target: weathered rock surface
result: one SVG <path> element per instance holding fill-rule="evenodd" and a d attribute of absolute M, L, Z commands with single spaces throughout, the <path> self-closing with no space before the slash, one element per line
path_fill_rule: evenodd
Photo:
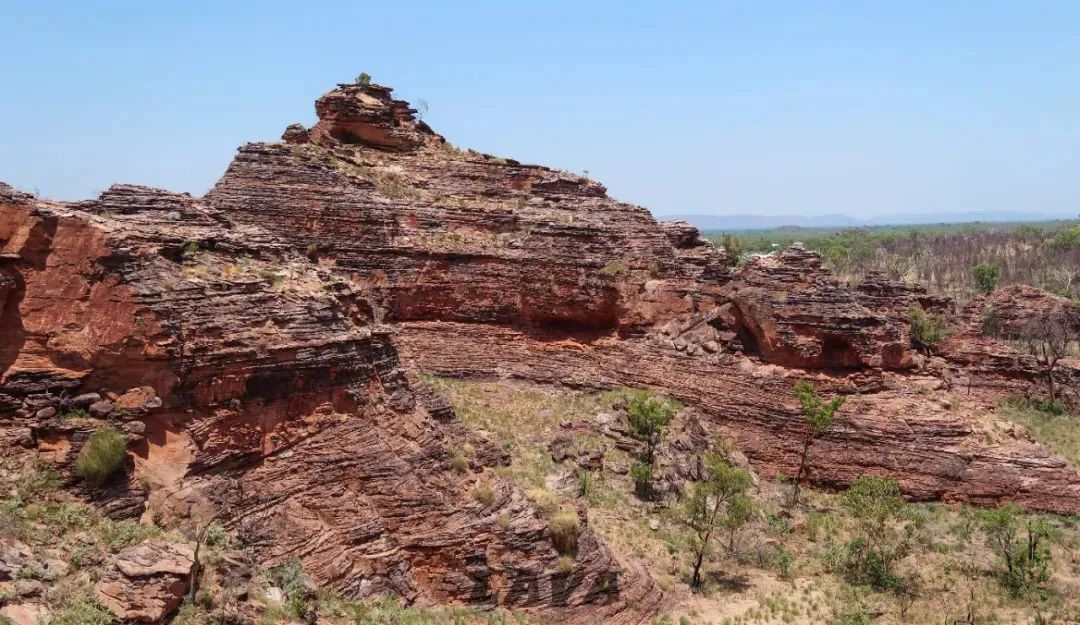
<path fill-rule="evenodd" d="M 97 598 L 124 622 L 149 623 L 159 623 L 181 604 L 189 587 L 194 563 L 194 550 L 193 546 L 158 540 L 152 540 L 127 549 L 118 554 L 114 564 L 115 568 L 98 582 L 95 588 Z"/>
<path fill-rule="evenodd" d="M 148 507 L 165 521 L 216 514 L 271 564 L 297 556 L 317 582 L 355 598 L 389 591 L 418 602 L 464 602 L 534 609 L 568 622 L 646 623 L 662 595 L 637 564 L 620 561 L 583 526 L 572 574 L 559 574 L 546 523 L 523 496 L 484 468 L 505 462 L 505 454 L 456 421 L 452 410 L 414 375 L 409 365 L 448 375 L 506 377 L 601 387 L 627 385 L 658 388 L 699 409 L 705 436 L 726 434 L 766 476 L 794 472 L 803 428 L 790 387 L 808 377 L 826 392 L 850 394 L 837 426 L 816 445 L 811 480 L 838 487 L 865 473 L 895 473 L 910 496 L 991 503 L 1011 499 L 1031 508 L 1080 513 L 1080 474 L 989 413 L 1006 370 L 1013 384 L 1030 384 L 1031 372 L 1002 362 L 983 372 L 969 350 L 946 351 L 943 364 L 918 371 L 905 320 L 910 305 L 948 312 L 951 303 L 877 276 L 853 288 L 833 282 L 817 255 L 795 248 L 735 270 L 728 257 L 686 223 L 658 224 L 645 209 L 609 199 L 603 186 L 579 175 L 453 148 L 384 87 L 344 85 L 320 97 L 313 128 L 288 127 L 283 142 L 244 145 L 220 182 L 203 199 L 134 185 L 115 185 L 94 200 L 71 204 L 45 202 L 0 184 L 0 440 L 32 445 L 67 472 L 90 431 L 108 423 L 127 433 L 133 464 L 101 493 L 87 493 L 117 516 L 136 516 Z M 120 568 L 103 591 L 123 610 L 149 618 L 171 605 L 173 570 L 133 577 Z M 952 411 L 931 398 L 961 373 L 982 398 Z M 478 450 L 462 474 L 452 469 L 451 457 L 465 440 Z M 489 480 L 496 494 L 490 506 L 475 501 L 471 489 Z M 87 419 L 60 419 L 75 409 L 88 411 Z"/>
<path fill-rule="evenodd" d="M 583 527 L 572 575 L 559 574 L 546 522 L 525 498 L 483 470 L 483 463 L 505 459 L 478 440 L 471 468 L 462 475 L 451 469 L 451 451 L 472 436 L 399 364 L 390 327 L 377 322 L 375 307 L 346 278 L 308 255 L 306 237 L 299 244 L 254 225 L 231 223 L 200 200 L 143 187 L 116 185 L 96 200 L 70 205 L 19 202 L 0 206 L 5 273 L 17 286 L 8 293 L 3 321 L 5 359 L 0 389 L 11 412 L 0 428 L 29 429 L 35 446 L 69 475 L 81 445 L 93 430 L 109 423 L 128 433 L 134 466 L 102 490 L 86 493 L 116 516 L 138 516 L 147 504 L 159 519 L 207 518 L 216 511 L 270 564 L 298 556 L 316 581 L 354 598 L 392 591 L 410 601 L 497 604 L 556 613 L 570 622 L 583 622 L 599 615 L 630 624 L 646 619 L 661 598 L 659 590 L 635 564 L 622 564 Z M 116 578 L 100 589 L 133 618 L 148 619 L 171 607 L 172 584 L 139 585 Z M 490 506 L 480 506 L 470 494 L 479 481 L 494 480 L 499 494 Z M 78 397 L 80 410 L 91 392 L 100 396 L 85 418 L 61 418 Z M 41 419 L 37 413 L 54 406 L 57 414 Z"/>

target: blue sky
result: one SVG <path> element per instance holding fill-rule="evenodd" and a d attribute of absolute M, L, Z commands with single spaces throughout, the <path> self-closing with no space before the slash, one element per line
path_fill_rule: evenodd
<path fill-rule="evenodd" d="M 3 120 L 0 180 L 58 199 L 85 199 L 115 182 L 134 182 L 201 194 L 219 178 L 239 144 L 276 139 L 289 122 L 313 123 L 315 97 L 364 70 L 405 99 L 429 102 L 428 122 L 456 145 L 575 171 L 587 170 L 618 198 L 647 206 L 655 213 L 880 214 L 991 210 L 1077 215 L 1080 205 L 1080 2 L 632 2 L 362 2 L 0 2 L 0 116 Z"/>

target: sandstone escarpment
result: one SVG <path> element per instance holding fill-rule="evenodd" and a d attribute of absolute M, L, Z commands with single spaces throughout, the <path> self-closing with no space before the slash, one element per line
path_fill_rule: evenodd
<path fill-rule="evenodd" d="M 740 267 L 686 223 L 657 223 L 645 209 L 610 199 L 604 187 L 586 177 L 452 147 L 384 87 L 343 85 L 318 99 L 319 120 L 310 130 L 290 125 L 282 142 L 244 145 L 217 185 L 204 198 L 117 184 L 94 200 L 72 204 L 45 202 L 0 185 L 0 444 L 32 446 L 67 472 L 90 431 L 109 423 L 126 434 L 133 460 L 123 476 L 92 496 L 119 516 L 152 515 L 164 522 L 219 518 L 270 563 L 297 556 L 317 581 L 352 597 L 390 592 L 416 602 L 463 602 L 537 609 L 572 623 L 601 617 L 613 622 L 642 622 L 662 599 L 656 587 L 632 562 L 621 562 L 584 527 L 570 573 L 560 573 L 546 523 L 523 494 L 494 476 L 506 454 L 456 421 L 452 410 L 418 379 L 417 370 L 472 377 L 508 377 L 600 388 L 625 385 L 658 389 L 698 408 L 708 434 L 736 441 L 762 475 L 793 474 L 804 430 L 791 387 L 809 378 L 824 392 L 850 396 L 835 427 L 816 444 L 809 480 L 838 488 L 867 473 L 892 473 L 911 497 L 993 503 L 1010 500 L 1035 509 L 1080 513 L 1080 474 L 992 415 L 1001 376 L 1030 385 L 1034 372 L 1001 360 L 986 368 L 975 350 L 948 347 L 929 363 L 911 347 L 908 308 L 949 313 L 952 303 L 877 275 L 854 287 L 834 281 L 818 256 L 797 247 Z M 947 396 L 960 380 L 976 393 L 961 406 Z M 492 488 L 491 502 L 472 496 L 480 484 Z"/>
<path fill-rule="evenodd" d="M 390 327 L 376 322 L 370 305 L 343 279 L 261 227 L 233 223 L 192 197 L 140 187 L 116 186 L 94 201 L 65 205 L 6 199 L 2 207 L 4 273 L 12 284 L 5 297 L 3 397 L 7 408 L 0 427 L 57 464 L 70 478 L 75 457 L 91 431 L 110 424 L 126 434 L 135 463 L 104 488 L 86 492 L 123 517 L 147 512 L 164 524 L 217 517 L 271 564 L 298 556 L 314 579 L 353 598 L 391 592 L 415 602 L 467 602 L 555 611 L 572 622 L 605 613 L 615 621 L 637 622 L 660 598 L 649 578 L 623 566 L 583 527 L 571 574 L 555 572 L 556 553 L 544 521 L 529 501 L 482 466 L 501 457 L 462 428 L 444 406 L 435 403 L 399 363 Z M 465 447 L 477 450 L 464 470 L 454 469 L 452 457 Z M 497 497 L 483 505 L 471 493 L 481 483 L 490 484 Z"/>

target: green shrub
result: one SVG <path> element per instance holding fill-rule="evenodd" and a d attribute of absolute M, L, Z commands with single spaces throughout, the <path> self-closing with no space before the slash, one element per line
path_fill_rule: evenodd
<path fill-rule="evenodd" d="M 738 265 L 742 259 L 746 252 L 742 240 L 737 236 L 726 233 L 721 237 L 721 245 L 727 254 L 726 261 L 732 265 Z"/>
<path fill-rule="evenodd" d="M 285 597 L 284 606 L 285 612 L 290 616 L 296 618 L 302 618 L 308 610 L 312 597 L 309 591 L 310 584 L 306 573 L 298 558 L 292 558 L 283 564 L 273 568 L 270 572 L 273 580 L 282 590 Z"/>
<path fill-rule="evenodd" d="M 149 538 L 159 538 L 163 536 L 163 531 L 159 527 L 130 520 L 113 521 L 108 519 L 104 519 L 97 530 L 111 551 L 115 553 L 129 547 L 140 543 Z"/>
<path fill-rule="evenodd" d="M 495 492 L 491 485 L 487 483 L 483 483 L 478 485 L 473 489 L 472 494 L 473 498 L 484 507 L 490 506 L 493 502 L 495 498 Z"/>
<path fill-rule="evenodd" d="M 592 471 L 582 470 L 578 477 L 578 495 L 587 499 L 590 499 L 593 494 L 595 478 Z"/>
<path fill-rule="evenodd" d="M 855 481 L 843 495 L 842 503 L 857 524 L 855 536 L 846 543 L 839 557 L 839 567 L 849 582 L 856 584 L 867 584 L 879 590 L 895 589 L 900 579 L 894 572 L 896 564 L 908 554 L 912 546 L 912 525 L 903 523 L 908 516 L 907 505 L 901 494 L 897 481 L 893 478 L 878 476 L 863 476 Z"/>
<path fill-rule="evenodd" d="M 988 293 L 994 291 L 998 286 L 1000 275 L 1000 268 L 995 264 L 987 262 L 983 262 L 977 264 L 972 267 L 972 275 L 980 292 Z"/>
<path fill-rule="evenodd" d="M 1074 224 L 1060 231 L 1051 238 L 1048 244 L 1051 248 L 1066 250 L 1076 248 L 1080 248 L 1080 224 Z"/>
<path fill-rule="evenodd" d="M 999 558 L 998 577 L 1003 587 L 1015 598 L 1021 598 L 1038 589 L 1050 579 L 1052 567 L 1052 557 L 1049 544 L 1056 534 L 1044 518 L 1025 516 L 1016 504 L 1007 504 L 999 508 L 984 511 L 981 515 L 981 523 L 987 544 Z"/>
<path fill-rule="evenodd" d="M 912 306 L 908 313 L 912 341 L 931 354 L 939 344 L 953 334 L 954 330 L 943 315 L 929 315 L 920 307 Z"/>
<path fill-rule="evenodd" d="M 365 87 L 371 84 L 371 75 L 365 72 L 362 72 L 355 77 L 354 83 L 358 86 Z"/>
<path fill-rule="evenodd" d="M 47 621 L 49 625 L 111 625 L 116 622 L 115 616 L 97 600 L 91 587 L 80 584 L 76 585 L 62 583 L 51 591 L 53 613 L 51 618 Z"/>
<path fill-rule="evenodd" d="M 575 509 L 565 509 L 554 514 L 549 521 L 549 527 L 554 545 L 559 552 L 565 555 L 573 552 L 577 546 L 577 541 L 580 525 L 580 520 Z"/>
<path fill-rule="evenodd" d="M 574 558 L 570 556 L 564 555 L 558 558 L 556 566 L 556 572 L 562 575 L 566 575 L 573 571 L 574 563 Z"/>
<path fill-rule="evenodd" d="M 450 457 L 450 465 L 453 470 L 458 473 L 464 473 L 468 470 L 469 464 L 468 460 L 459 452 L 453 452 Z"/>
<path fill-rule="evenodd" d="M 651 498 L 653 493 L 652 486 L 652 479 L 653 469 L 652 465 L 644 462 L 635 462 L 630 469 L 630 475 L 634 483 L 636 494 L 642 499 L 647 500 Z"/>
<path fill-rule="evenodd" d="M 1060 416 L 1068 412 L 1068 407 L 1063 400 L 1058 399 L 1056 400 L 1042 400 L 1034 402 L 1035 409 L 1045 414 L 1053 416 Z"/>
<path fill-rule="evenodd" d="M 103 484 L 115 473 L 122 468 L 126 458 L 127 439 L 119 430 L 110 427 L 95 431 L 87 440 L 79 454 L 76 464 L 76 474 L 88 483 L 95 486 L 99 486 Z"/>
<path fill-rule="evenodd" d="M 539 515 L 546 518 L 550 518 L 558 510 L 559 504 L 558 498 L 554 494 L 547 490 L 543 489 L 533 489 L 527 493 Z"/>
<path fill-rule="evenodd" d="M 85 409 L 79 408 L 75 408 L 66 411 L 59 416 L 60 420 L 81 419 L 89 418 L 89 413 Z"/>

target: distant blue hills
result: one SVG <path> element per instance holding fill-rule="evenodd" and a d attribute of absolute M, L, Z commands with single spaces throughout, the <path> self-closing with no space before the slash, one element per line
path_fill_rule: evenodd
<path fill-rule="evenodd" d="M 759 230 L 789 227 L 814 228 L 849 228 L 883 226 L 972 223 L 1034 222 L 1075 219 L 1077 216 L 1057 215 L 1014 211 L 975 211 L 949 213 L 884 215 L 861 219 L 842 214 L 810 215 L 751 215 L 747 214 L 721 215 L 689 214 L 656 216 L 660 221 L 681 220 L 689 222 L 704 231 L 724 231 Z"/>

